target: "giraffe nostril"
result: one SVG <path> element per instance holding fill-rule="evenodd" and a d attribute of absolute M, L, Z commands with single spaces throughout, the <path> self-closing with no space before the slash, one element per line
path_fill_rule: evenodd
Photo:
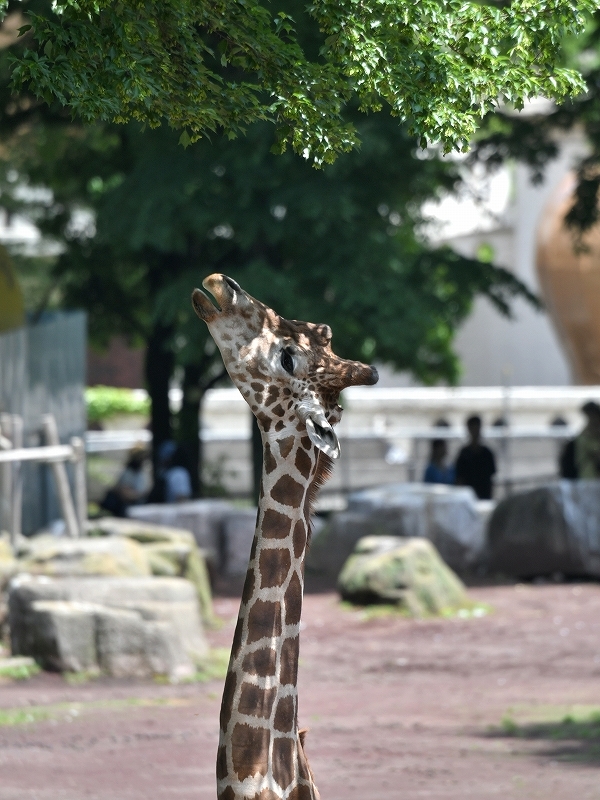
<path fill-rule="evenodd" d="M 240 292 L 242 291 L 240 285 L 232 279 L 227 276 L 223 275 L 222 274 L 223 281 L 235 292 Z"/>

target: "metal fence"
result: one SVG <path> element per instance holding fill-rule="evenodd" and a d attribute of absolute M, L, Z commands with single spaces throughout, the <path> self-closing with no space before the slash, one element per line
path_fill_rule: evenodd
<path fill-rule="evenodd" d="M 18 415 L 23 418 L 23 442 L 26 447 L 43 445 L 42 417 L 50 413 L 56 420 L 60 442 L 67 444 L 73 436 L 83 437 L 86 426 L 84 395 L 86 356 L 86 317 L 83 311 L 50 313 L 36 324 L 0 336 L 0 412 Z M 47 465 L 28 463 L 23 465 L 23 511 L 22 528 L 24 533 L 31 533 L 61 516 L 60 508 L 51 472 Z M 7 519 L 1 518 L 0 528 L 8 528 Z"/>

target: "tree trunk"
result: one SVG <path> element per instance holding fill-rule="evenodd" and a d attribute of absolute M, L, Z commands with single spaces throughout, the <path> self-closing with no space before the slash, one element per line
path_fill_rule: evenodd
<path fill-rule="evenodd" d="M 199 434 L 199 418 L 200 404 L 203 394 L 200 384 L 202 373 L 201 367 L 198 363 L 185 365 L 182 389 L 182 404 L 179 414 L 179 421 L 177 439 L 186 455 L 186 460 L 191 477 L 193 497 L 202 496 L 202 476 L 201 471 L 202 463 L 201 442 Z"/>
<path fill-rule="evenodd" d="M 169 403 L 169 386 L 174 367 L 174 355 L 167 344 L 172 334 L 172 328 L 159 322 L 154 325 L 148 340 L 145 365 L 145 372 L 147 387 L 151 402 L 151 410 L 150 427 L 152 435 L 153 463 L 154 471 L 156 476 L 157 457 L 158 449 L 162 442 L 173 438 L 171 418 Z"/>

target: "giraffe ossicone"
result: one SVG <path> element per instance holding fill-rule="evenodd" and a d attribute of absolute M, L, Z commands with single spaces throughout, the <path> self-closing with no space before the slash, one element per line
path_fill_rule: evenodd
<path fill-rule="evenodd" d="M 217 787 L 219 800 L 320 800 L 304 751 L 304 731 L 298 731 L 297 674 L 305 556 L 310 534 L 311 504 L 341 449 L 333 427 L 340 421 L 339 392 L 352 385 L 372 385 L 379 379 L 373 367 L 339 358 L 331 350 L 332 331 L 328 326 L 285 319 L 243 291 L 235 281 L 221 274 L 210 275 L 202 282 L 206 293 L 196 288 L 191 299 L 197 315 L 206 322 L 224 360 L 227 371 L 255 415 L 262 435 L 264 461 L 256 529 L 239 612 L 221 708 L 219 746 L 217 756 Z"/>

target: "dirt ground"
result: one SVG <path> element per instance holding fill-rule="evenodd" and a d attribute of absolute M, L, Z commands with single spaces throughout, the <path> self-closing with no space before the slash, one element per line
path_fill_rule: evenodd
<path fill-rule="evenodd" d="M 479 618 L 417 621 L 394 617 L 370 619 L 341 607 L 332 592 L 306 596 L 300 670 L 300 723 L 310 728 L 307 750 L 323 800 L 484 800 L 532 798 L 539 800 L 600 800 L 600 585 L 566 584 L 471 588 L 471 596 L 494 610 Z M 221 681 L 174 686 L 135 682 L 95 681 L 71 686 L 59 676 L 43 674 L 27 682 L 0 685 L 0 800 L 215 800 L 214 769 Z M 210 634 L 213 645 L 223 647 L 230 642 L 237 605 L 235 598 L 216 598 L 216 608 L 226 625 Z"/>

